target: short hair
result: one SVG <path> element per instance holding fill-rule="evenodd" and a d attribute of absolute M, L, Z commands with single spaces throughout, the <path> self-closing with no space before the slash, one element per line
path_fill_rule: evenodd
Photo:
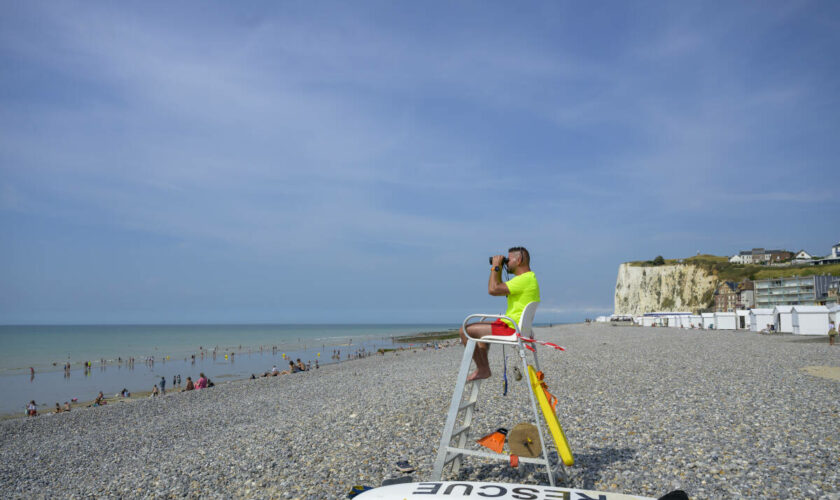
<path fill-rule="evenodd" d="M 514 247 L 510 248 L 508 252 L 510 253 L 514 252 L 518 252 L 523 260 L 526 264 L 530 264 L 530 256 L 528 250 L 524 247 L 516 246 L 518 247 Z"/>

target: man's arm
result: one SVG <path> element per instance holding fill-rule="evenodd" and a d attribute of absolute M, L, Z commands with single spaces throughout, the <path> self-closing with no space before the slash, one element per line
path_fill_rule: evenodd
<path fill-rule="evenodd" d="M 503 256 L 498 255 L 493 257 L 491 265 L 491 268 L 488 286 L 488 293 L 493 296 L 505 296 L 509 295 L 509 290 L 506 284 L 501 279 L 501 269 Z"/>

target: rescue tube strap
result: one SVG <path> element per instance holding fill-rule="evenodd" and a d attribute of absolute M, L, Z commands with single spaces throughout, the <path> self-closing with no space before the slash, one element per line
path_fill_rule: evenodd
<path fill-rule="evenodd" d="M 527 344 L 528 343 L 533 343 L 548 347 L 550 347 L 561 351 L 565 351 L 565 348 L 554 343 L 545 341 L 541 341 L 521 336 L 521 334 L 517 334 L 518 338 L 525 342 L 526 342 L 525 347 L 532 351 L 535 351 L 534 347 Z"/>
<path fill-rule="evenodd" d="M 544 375 L 542 371 L 538 371 L 536 374 L 541 386 L 552 409 L 556 415 L 556 408 L 558 401 L 556 397 L 550 393 L 544 380 Z"/>
<path fill-rule="evenodd" d="M 503 380 L 504 378 L 504 383 L 503 396 L 506 396 L 508 391 L 507 367 L 506 362 L 505 345 L 502 346 L 503 350 L 504 369 Z"/>

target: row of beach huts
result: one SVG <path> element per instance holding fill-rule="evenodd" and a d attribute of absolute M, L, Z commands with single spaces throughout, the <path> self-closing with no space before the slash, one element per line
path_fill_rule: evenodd
<path fill-rule="evenodd" d="M 831 324 L 837 325 L 840 318 L 840 305 L 834 304 L 829 306 L 819 305 L 778 305 L 771 309 L 738 310 L 734 312 L 721 312 L 694 314 L 690 312 L 654 312 L 632 317 L 633 323 L 642 326 L 653 326 L 677 328 L 711 329 L 722 330 L 749 330 L 755 332 L 772 332 L 791 333 L 801 335 L 827 335 Z M 596 317 L 596 322 L 606 322 L 628 320 L 630 317 L 613 315 Z"/>

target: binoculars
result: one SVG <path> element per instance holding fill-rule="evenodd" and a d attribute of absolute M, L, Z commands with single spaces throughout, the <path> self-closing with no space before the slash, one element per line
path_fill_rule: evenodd
<path fill-rule="evenodd" d="M 502 264 L 504 266 L 506 266 L 508 263 L 508 259 L 507 257 L 503 257 Z M 492 256 L 488 259 L 490 264 L 492 265 L 492 261 L 493 257 Z"/>

